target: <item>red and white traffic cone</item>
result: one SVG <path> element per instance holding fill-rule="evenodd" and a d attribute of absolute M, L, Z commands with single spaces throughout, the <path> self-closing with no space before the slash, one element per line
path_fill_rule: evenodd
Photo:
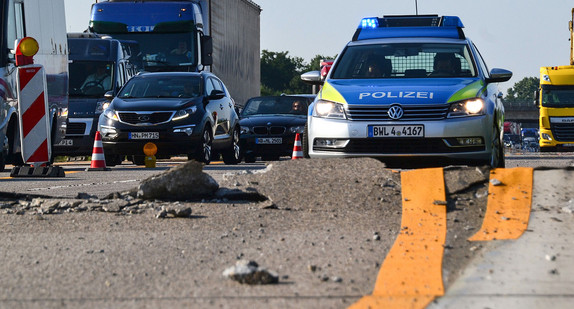
<path fill-rule="evenodd" d="M 88 171 L 108 171 L 112 169 L 106 167 L 105 158 L 100 132 L 96 131 L 93 150 L 91 161 L 91 166 L 85 170 Z"/>
<path fill-rule="evenodd" d="M 301 140 L 300 133 L 296 133 L 296 134 L 293 151 L 292 156 L 292 160 L 298 159 L 302 159 L 303 158 L 302 145 Z"/>

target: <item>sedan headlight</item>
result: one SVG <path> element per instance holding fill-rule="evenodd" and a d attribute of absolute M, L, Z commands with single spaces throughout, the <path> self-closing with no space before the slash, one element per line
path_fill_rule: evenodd
<path fill-rule="evenodd" d="M 115 111 L 116 110 L 110 109 L 106 109 L 104 112 L 105 117 L 112 120 L 116 121 L 120 120 L 119 119 Z"/>
<path fill-rule="evenodd" d="M 304 130 L 304 126 L 294 126 L 289 128 L 289 132 L 294 134 L 298 133 L 303 134 Z"/>
<path fill-rule="evenodd" d="M 251 132 L 251 131 L 250 127 L 244 126 L 240 126 L 240 134 L 250 134 Z"/>
<path fill-rule="evenodd" d="M 451 105 L 449 111 L 448 116 L 449 118 L 460 117 L 472 116 L 483 115 L 485 112 L 485 105 L 483 100 L 479 98 L 478 98 L 457 102 Z"/>
<path fill-rule="evenodd" d="M 313 116 L 325 118 L 342 119 L 346 119 L 346 117 L 343 104 L 323 100 L 319 100 L 315 103 L 315 107 L 313 111 Z"/>
<path fill-rule="evenodd" d="M 175 121 L 186 118 L 187 117 L 192 114 L 193 114 L 197 111 L 197 107 L 196 106 L 192 106 L 192 107 L 186 109 L 180 110 L 177 111 L 172 120 Z"/>

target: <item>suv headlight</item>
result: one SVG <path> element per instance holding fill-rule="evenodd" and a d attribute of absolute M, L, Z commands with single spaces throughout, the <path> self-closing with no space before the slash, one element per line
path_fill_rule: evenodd
<path fill-rule="evenodd" d="M 105 117 L 112 120 L 117 121 L 119 120 L 117 115 L 115 111 L 115 110 L 107 108 L 104 112 Z"/>
<path fill-rule="evenodd" d="M 193 114 L 197 111 L 197 107 L 196 106 L 192 106 L 192 107 L 186 109 L 180 110 L 177 111 L 172 120 L 175 121 L 186 118 L 187 117 L 192 114 Z"/>
<path fill-rule="evenodd" d="M 341 119 L 346 119 L 346 117 L 343 104 L 322 100 L 318 100 L 315 105 L 313 112 L 313 116 L 318 117 L 324 118 Z"/>
<path fill-rule="evenodd" d="M 479 98 L 473 98 L 473 99 L 457 102 L 450 105 L 448 116 L 450 118 L 459 117 L 476 116 L 485 114 L 485 105 L 483 100 Z"/>

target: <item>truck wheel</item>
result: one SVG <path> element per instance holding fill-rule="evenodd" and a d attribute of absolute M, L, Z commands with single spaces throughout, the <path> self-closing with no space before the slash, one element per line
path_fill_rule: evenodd
<path fill-rule="evenodd" d="M 224 163 L 228 165 L 234 165 L 238 164 L 241 160 L 241 154 L 239 134 L 239 129 L 235 128 L 233 131 L 231 144 L 229 148 L 225 150 L 222 154 Z"/>

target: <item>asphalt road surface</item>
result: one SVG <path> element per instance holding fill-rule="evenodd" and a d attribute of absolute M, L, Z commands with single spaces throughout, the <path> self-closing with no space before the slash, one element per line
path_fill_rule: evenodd
<path fill-rule="evenodd" d="M 404 232 L 401 223 L 402 214 L 401 177 L 399 171 L 385 168 L 377 160 L 327 161 L 302 160 L 292 161 L 284 160 L 267 169 L 265 163 L 245 164 L 230 166 L 212 164 L 203 169 L 223 186 L 245 190 L 256 190 L 269 198 L 267 202 L 212 199 L 177 203 L 191 208 L 193 214 L 186 218 L 157 218 L 158 208 L 175 202 L 149 201 L 136 212 L 90 210 L 74 211 L 66 210 L 50 214 L 40 212 L 31 204 L 35 200 L 5 196 L 0 201 L 1 244 L 0 249 L 0 308 L 329 308 L 346 308 L 373 292 L 381 266 L 399 233 Z M 454 192 L 447 192 L 445 204 L 448 229 L 445 241 L 442 277 L 447 292 L 466 267 L 484 253 L 481 246 L 465 241 L 480 229 L 486 209 L 489 181 L 480 179 L 480 172 L 473 168 L 445 170 L 445 180 L 466 184 Z M 85 172 L 88 162 L 62 163 L 67 177 L 46 179 L 8 178 L 8 170 L 0 174 L 1 192 L 48 196 L 59 198 L 74 198 L 81 192 L 100 198 L 135 187 L 142 180 L 181 162 L 159 162 L 155 170 L 125 164 L 106 172 Z M 266 285 L 241 284 L 223 276 L 223 271 L 241 259 L 251 260 L 278 275 L 279 283 Z M 521 154 L 507 157 L 507 166 L 568 168 L 574 165 L 574 157 L 567 155 L 546 156 Z"/>

